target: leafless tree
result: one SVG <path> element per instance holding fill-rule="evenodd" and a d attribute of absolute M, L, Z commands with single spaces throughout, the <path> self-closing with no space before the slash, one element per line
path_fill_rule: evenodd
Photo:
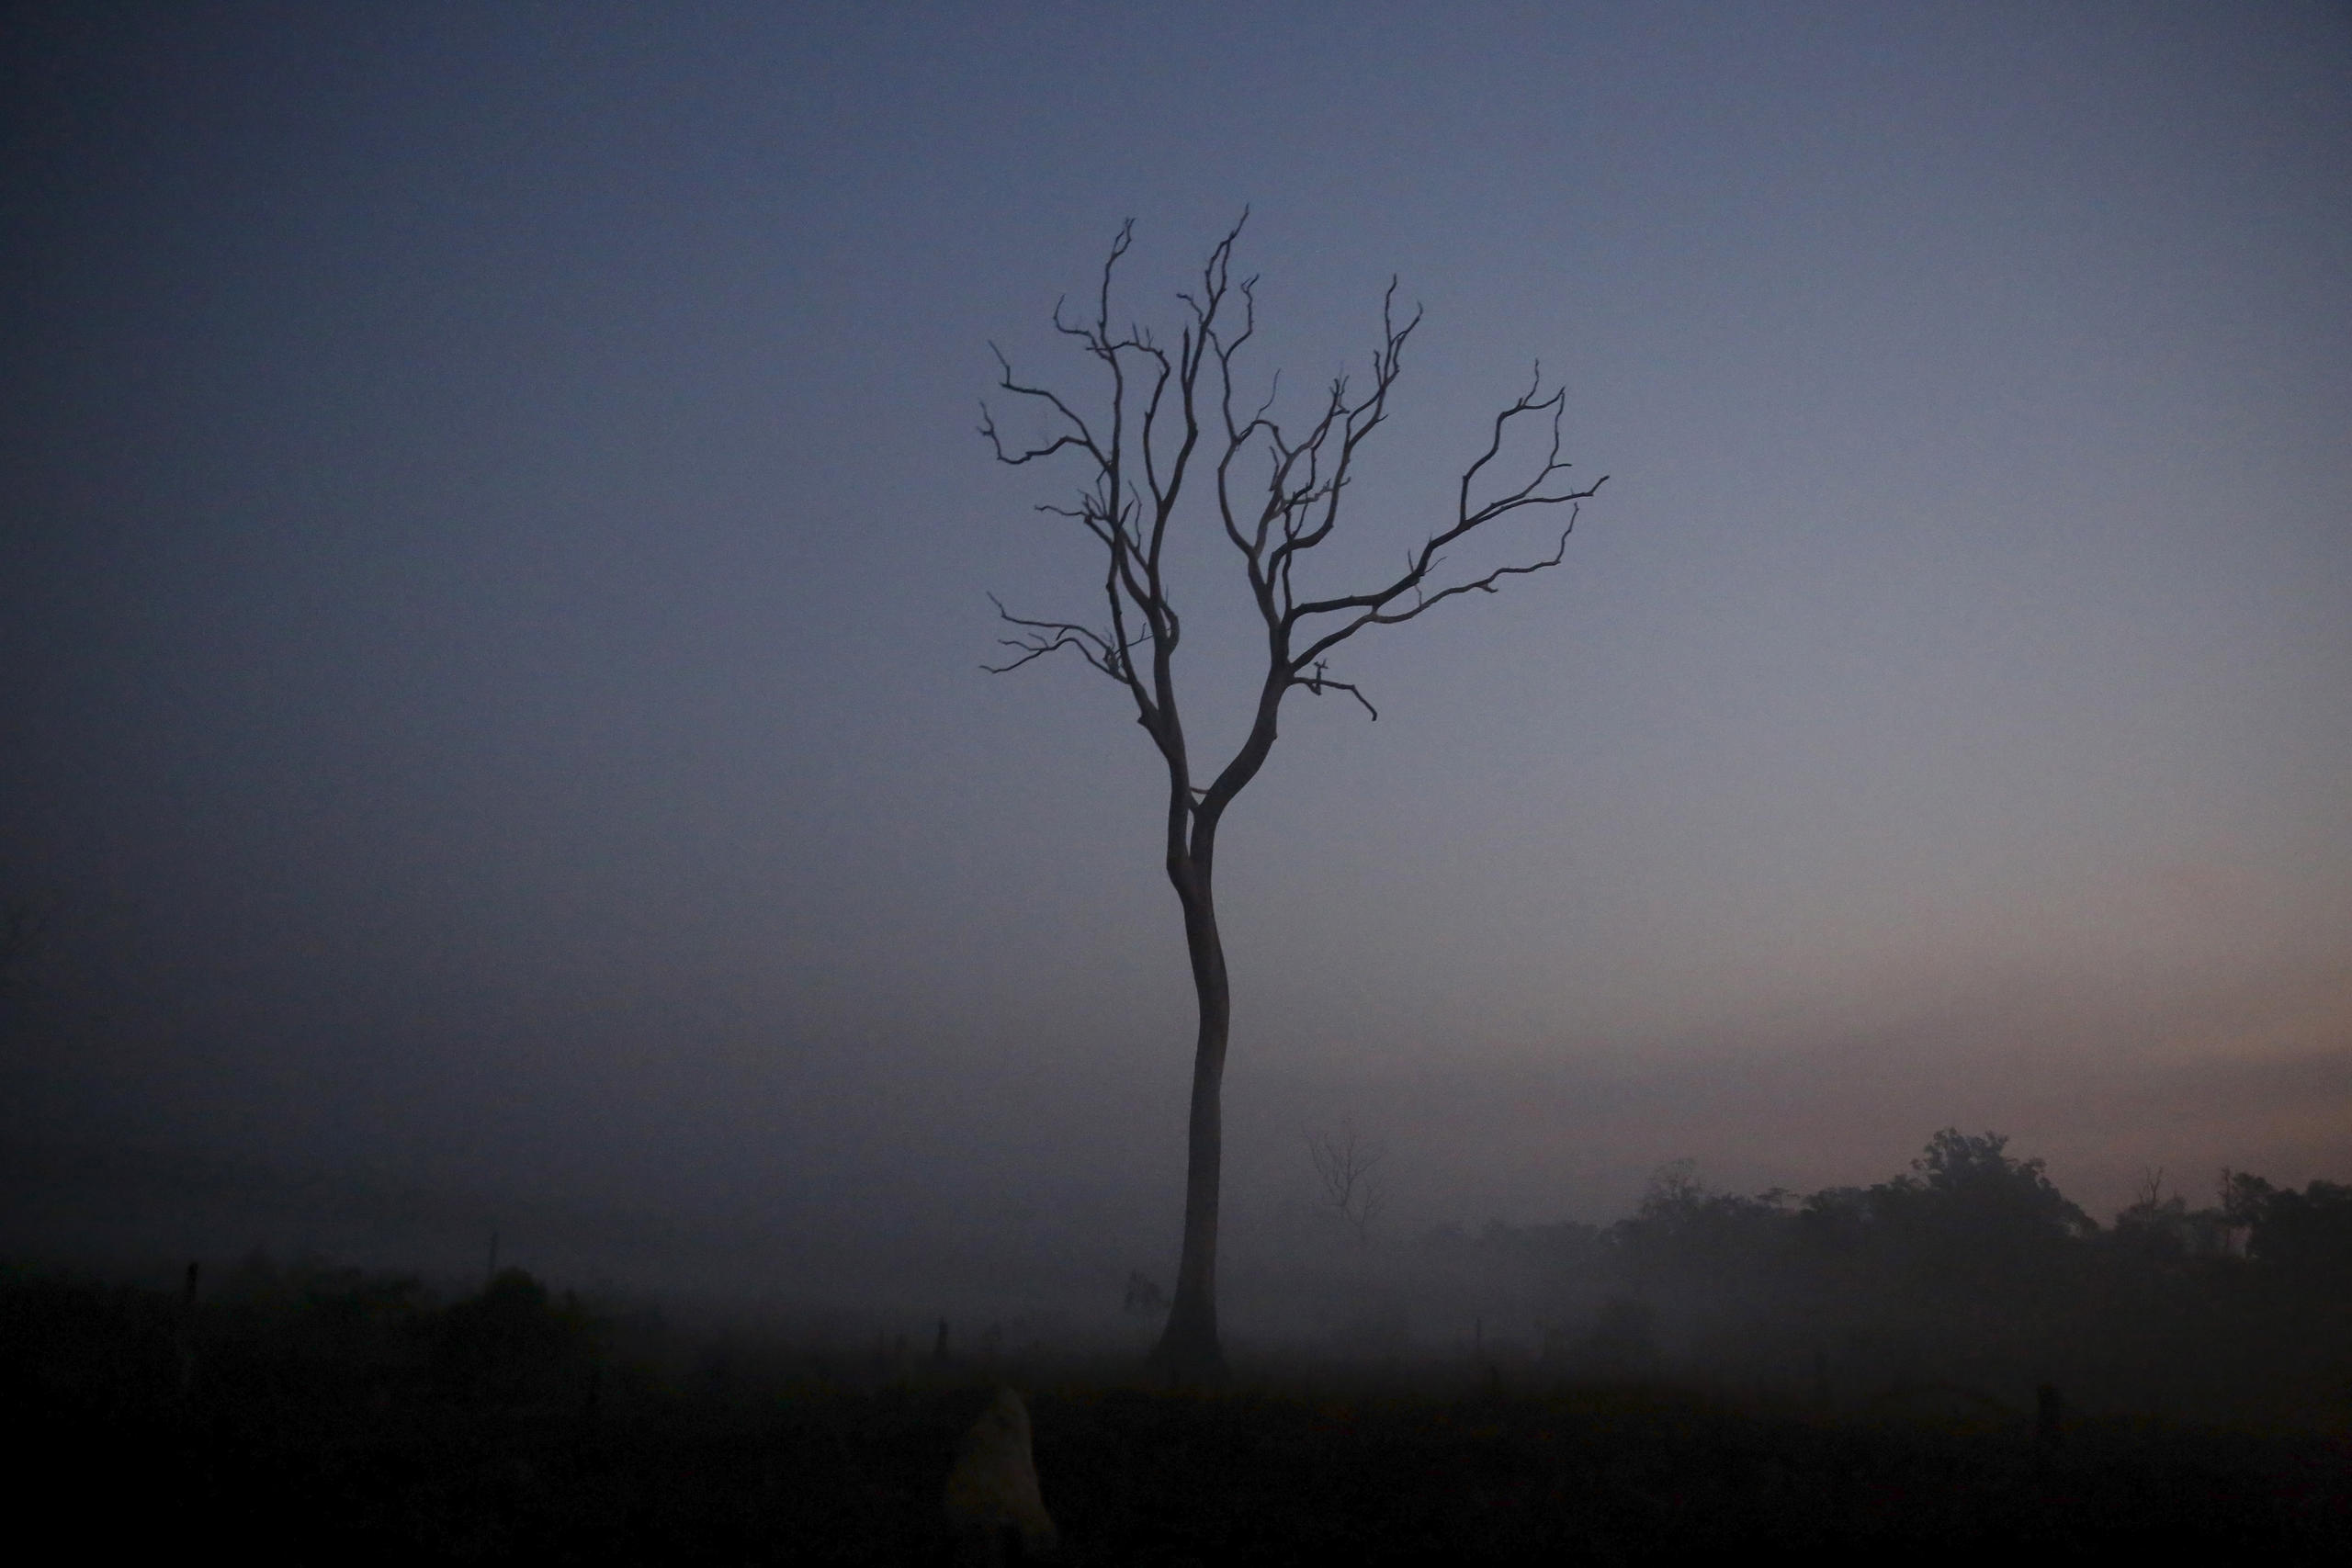
<path fill-rule="evenodd" d="M 1361 1138 L 1351 1118 L 1342 1117 L 1338 1132 L 1304 1130 L 1304 1137 L 1325 1198 L 1361 1242 L 1368 1239 L 1370 1227 L 1385 1208 L 1385 1190 L 1376 1171 L 1387 1154 L 1384 1144 Z"/>
<path fill-rule="evenodd" d="M 1052 320 L 1108 383 L 1086 413 L 1057 391 L 1019 379 L 1000 350 L 998 390 L 1037 410 L 1045 432 L 1034 441 L 1009 440 L 984 400 L 980 430 L 998 460 L 1012 467 L 1057 458 L 1077 463 L 1082 479 L 1069 503 L 1043 502 L 1036 510 L 1074 522 L 1102 553 L 1100 619 L 1033 619 L 997 606 L 1011 629 L 1000 673 L 1068 649 L 1125 691 L 1166 767 L 1165 869 L 1180 901 L 1198 1006 L 1182 1246 L 1174 1298 L 1155 1359 L 1170 1375 L 1190 1381 L 1222 1375 L 1216 1293 L 1221 1151 L 1220 1093 L 1230 1021 L 1230 987 L 1212 891 L 1217 829 L 1233 799 L 1260 772 L 1275 740 L 1281 704 L 1293 690 L 1344 694 L 1378 716 L 1359 685 L 1330 674 L 1328 657 L 1363 630 L 1409 621 L 1449 600 L 1562 563 L 1578 503 L 1600 488 L 1566 482 L 1560 428 L 1566 390 L 1541 395 L 1541 377 L 1494 416 L 1490 441 L 1462 475 L 1452 516 L 1431 526 L 1395 575 L 1356 592 L 1316 592 L 1297 584 L 1303 560 L 1338 528 L 1359 453 L 1384 421 L 1419 311 L 1398 322 L 1393 278 L 1382 303 L 1382 333 L 1364 384 L 1336 377 L 1304 427 L 1287 429 L 1273 416 L 1274 390 L 1252 407 L 1237 408 L 1236 358 L 1255 330 L 1254 276 L 1235 281 L 1229 265 L 1240 222 L 1212 249 L 1172 340 L 1113 321 L 1113 275 L 1133 242 L 1131 220 L 1112 242 L 1091 312 L 1074 317 L 1057 303 Z M 1203 466 L 1214 512 L 1238 558 L 1264 630 L 1265 660 L 1249 734 L 1215 771 L 1195 764 L 1180 715 L 1174 660 L 1185 625 L 1169 593 L 1169 541 L 1181 500 Z M 1442 571 L 1447 547 L 1516 513 L 1566 507 L 1555 548 L 1537 558 L 1474 574 Z M 1522 421 L 1549 435 L 1531 479 L 1511 488 L 1487 472 Z"/>

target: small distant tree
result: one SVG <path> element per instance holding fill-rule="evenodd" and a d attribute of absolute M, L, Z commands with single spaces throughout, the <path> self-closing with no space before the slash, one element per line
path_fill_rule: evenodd
<path fill-rule="evenodd" d="M 2098 1225 L 2049 1179 L 2042 1158 L 2019 1160 L 2007 1155 L 2007 1135 L 1989 1133 L 1972 1137 L 1950 1127 L 1934 1134 L 1922 1155 L 1912 1162 L 1912 1173 L 1871 1190 L 1872 1217 L 1893 1239 L 1925 1258 L 1948 1263 L 2026 1265 L 2047 1257 L 2052 1245 L 2094 1234 Z"/>
<path fill-rule="evenodd" d="M 980 430 L 998 460 L 1011 466 L 1065 459 L 1079 469 L 1075 494 L 1036 509 L 1076 525 L 1098 552 L 1102 596 L 1094 618 L 1024 618 L 997 605 L 1011 631 L 999 673 L 1067 649 L 1122 690 L 1165 766 L 1164 867 L 1181 906 L 1197 1007 L 1182 1254 L 1170 1312 L 1155 1359 L 1181 1380 L 1223 1375 L 1215 1293 L 1221 1190 L 1221 1087 L 1230 1028 L 1230 987 L 1213 884 L 1218 829 L 1234 799 L 1261 772 L 1276 739 L 1281 706 L 1293 691 L 1344 694 L 1376 720 L 1377 710 L 1357 684 L 1332 674 L 1329 660 L 1360 632 L 1411 621 L 1442 604 L 1561 564 L 1578 503 L 1600 487 L 1568 483 L 1561 434 L 1565 390 L 1542 394 L 1541 376 L 1492 418 L 1489 444 L 1462 472 L 1451 513 L 1433 522 L 1394 574 L 1351 592 L 1311 585 L 1311 553 L 1333 536 L 1354 489 L 1359 454 L 1383 423 L 1419 311 L 1397 321 L 1394 279 L 1384 298 L 1381 336 L 1363 383 L 1336 376 L 1300 425 L 1276 419 L 1274 389 L 1254 401 L 1237 387 L 1237 358 L 1255 331 L 1254 277 L 1233 280 L 1229 266 L 1240 223 L 1214 246 L 1172 334 L 1115 321 L 1111 302 L 1114 270 L 1132 244 L 1132 222 L 1113 240 L 1091 311 L 1072 319 L 1057 304 L 1053 326 L 1095 365 L 1104 385 L 1089 412 L 1051 389 L 1021 380 L 1000 351 L 998 389 L 1037 412 L 1044 429 L 1034 440 L 1009 439 L 984 402 Z M 1262 627 L 1262 667 L 1245 739 L 1221 766 L 1198 762 L 1182 716 L 1174 661 L 1185 626 L 1170 586 L 1170 549 L 1181 503 L 1195 498 L 1231 547 Z M 1469 536 L 1521 513 L 1564 511 L 1555 547 L 1518 563 L 1449 575 L 1447 551 Z M 1496 480 L 1490 470 L 1521 423 L 1532 428 L 1523 481 Z"/>
<path fill-rule="evenodd" d="M 2260 1223 L 2276 1190 L 2268 1180 L 2252 1173 L 2235 1171 L 2225 1168 L 2220 1174 L 2217 1185 L 2217 1197 L 2221 1212 L 2233 1225 L 2250 1229 Z"/>
<path fill-rule="evenodd" d="M 575 1303 L 558 1303 L 540 1282 L 524 1269 L 508 1268 L 492 1278 L 481 1293 L 453 1303 L 443 1315 L 435 1365 L 446 1391 L 463 1400 L 497 1404 L 547 1395 L 562 1386 L 585 1344 L 587 1324 Z"/>
<path fill-rule="evenodd" d="M 2352 1185 L 2313 1179 L 2301 1193 L 2246 1173 L 2224 1172 L 2222 1181 L 2222 1213 L 2232 1223 L 2247 1227 L 2247 1254 L 2258 1264 L 2301 1282 L 2333 1286 L 2352 1285 Z"/>
<path fill-rule="evenodd" d="M 1338 1132 L 1305 1130 L 1303 1135 L 1326 1202 L 1361 1242 L 1367 1241 L 1370 1228 L 1385 1206 L 1385 1190 L 1377 1170 L 1388 1152 L 1383 1143 L 1361 1138 L 1351 1118 L 1342 1117 Z"/>
<path fill-rule="evenodd" d="M 2134 1190 L 2134 1202 L 2116 1214 L 2109 1238 L 2119 1251 L 2145 1262 L 2174 1265 L 2233 1256 L 2242 1227 L 2220 1206 L 2191 1210 L 2184 1192 L 2166 1190 L 2164 1168 L 2156 1167 L 2144 1173 Z"/>
<path fill-rule="evenodd" d="M 1789 1207 L 1790 1194 L 1777 1188 L 1752 1197 L 1713 1190 L 1699 1179 L 1695 1161 L 1684 1157 L 1654 1170 L 1635 1214 L 1611 1226 L 1612 1246 L 1635 1283 L 1646 1286 L 1674 1281 L 1718 1292 L 1736 1277 L 1758 1274 L 1770 1264 L 1793 1224 Z"/>
<path fill-rule="evenodd" d="M 2023 1227 L 2075 1236 L 2097 1229 L 2086 1213 L 2065 1197 L 2046 1174 L 2046 1161 L 2041 1157 L 2020 1160 L 2006 1155 L 2007 1136 L 1989 1132 L 1974 1138 L 1949 1127 L 1934 1134 L 1921 1156 L 1912 1162 L 1920 1190 L 1952 1209 L 1991 1221 L 2007 1220 Z"/>

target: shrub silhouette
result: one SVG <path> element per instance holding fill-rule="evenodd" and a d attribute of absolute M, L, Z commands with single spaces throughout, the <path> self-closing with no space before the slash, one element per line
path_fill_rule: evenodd
<path fill-rule="evenodd" d="M 2266 1269 L 2299 1283 L 2338 1287 L 2352 1281 L 2352 1185 L 2314 1179 L 2300 1193 L 2290 1188 L 2275 1188 L 2260 1176 L 2224 1172 L 2222 1213 L 2232 1222 L 2247 1226 L 2247 1255 Z"/>
<path fill-rule="evenodd" d="M 585 1325 L 576 1308 L 555 1305 L 546 1289 L 525 1269 L 508 1268 L 493 1278 L 481 1295 L 453 1303 L 443 1315 L 435 1359 L 436 1379 L 447 1394 L 466 1403 L 507 1404 L 548 1399 L 565 1391 L 585 1351 Z"/>

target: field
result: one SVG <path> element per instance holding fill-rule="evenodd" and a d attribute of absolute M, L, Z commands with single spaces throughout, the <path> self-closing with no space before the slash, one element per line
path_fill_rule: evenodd
<path fill-rule="evenodd" d="M 654 1332 L 598 1332 L 582 1313 L 522 1287 L 432 1309 L 383 1284 L 201 1311 L 162 1292 L 17 1277 L 3 1295 L 6 1393 L 20 1430 L 41 1431 L 25 1496 L 119 1500 L 74 1516 L 83 1549 L 105 1554 L 222 1545 L 262 1562 L 904 1562 L 943 1560 L 940 1491 L 957 1442 L 1001 1375 L 1024 1383 L 1034 1417 L 1036 1466 L 1069 1563 L 1659 1561 L 1781 1546 L 1822 1558 L 1953 1557 L 2120 1546 L 2282 1562 L 2352 1561 L 2352 1445 L 2341 1436 L 2074 1417 L 2053 1435 L 2003 1405 L 1944 1392 L 1834 1412 L 1653 1387 L 1520 1387 L 1470 1366 L 1388 1374 L 1260 1366 L 1214 1393 L 1158 1389 L 1103 1367 L 907 1365 Z"/>

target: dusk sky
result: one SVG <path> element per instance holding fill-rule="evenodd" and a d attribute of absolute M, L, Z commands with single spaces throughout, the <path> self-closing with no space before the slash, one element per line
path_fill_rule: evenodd
<path fill-rule="evenodd" d="M 973 1258 L 1046 1258 L 1075 1279 L 1174 1269 L 1193 1006 L 1175 900 L 1159 869 L 1162 775 L 1121 694 L 1071 660 L 993 676 L 994 612 L 1088 614 L 1101 567 L 1076 526 L 1034 513 L 1080 476 L 994 465 L 976 428 L 1000 344 L 1023 375 L 1089 400 L 1101 383 L 1048 322 L 1133 218 L 1117 314 L 1173 330 L 1181 289 L 1246 208 L 1236 270 L 1261 275 L 1249 385 L 1281 371 L 1290 413 L 1375 346 L 1385 285 L 1428 310 L 1317 587 L 1359 588 L 1445 518 L 1462 470 L 1540 359 L 1580 479 L 1609 476 L 1557 568 L 1352 643 L 1334 667 L 1380 707 L 1295 693 L 1272 761 L 1227 819 L 1218 878 L 1236 989 L 1227 1168 L 1234 1270 L 1314 1182 L 1298 1130 L 1350 1117 L 1389 1147 L 1394 1226 L 1616 1216 L 1668 1159 L 1734 1190 L 1883 1180 L 1944 1124 L 2002 1132 L 2102 1218 L 2154 1167 L 2200 1202 L 2224 1163 L 2285 1181 L 2352 1179 L 2352 14 L 2340 5 L 1146 6 L 1039 3 L 946 6 L 24 6 L 0 22 L 0 894 L 44 933 L 10 997 L 0 1133 L 13 1146 L 8 1244 L 66 1249 L 102 1213 L 122 1249 L 266 1245 L 423 1253 L 496 1223 L 526 1261 L 639 1278 L 687 1253 L 763 1288 L 917 1291 Z M 1189 729 L 1208 751 L 1239 739 L 1253 640 L 1235 554 L 1203 512 L 1182 547 Z M 142 1192 L 224 1193 L 193 1231 Z M 1541 519 L 1491 545 L 1495 561 L 1548 552 Z"/>

